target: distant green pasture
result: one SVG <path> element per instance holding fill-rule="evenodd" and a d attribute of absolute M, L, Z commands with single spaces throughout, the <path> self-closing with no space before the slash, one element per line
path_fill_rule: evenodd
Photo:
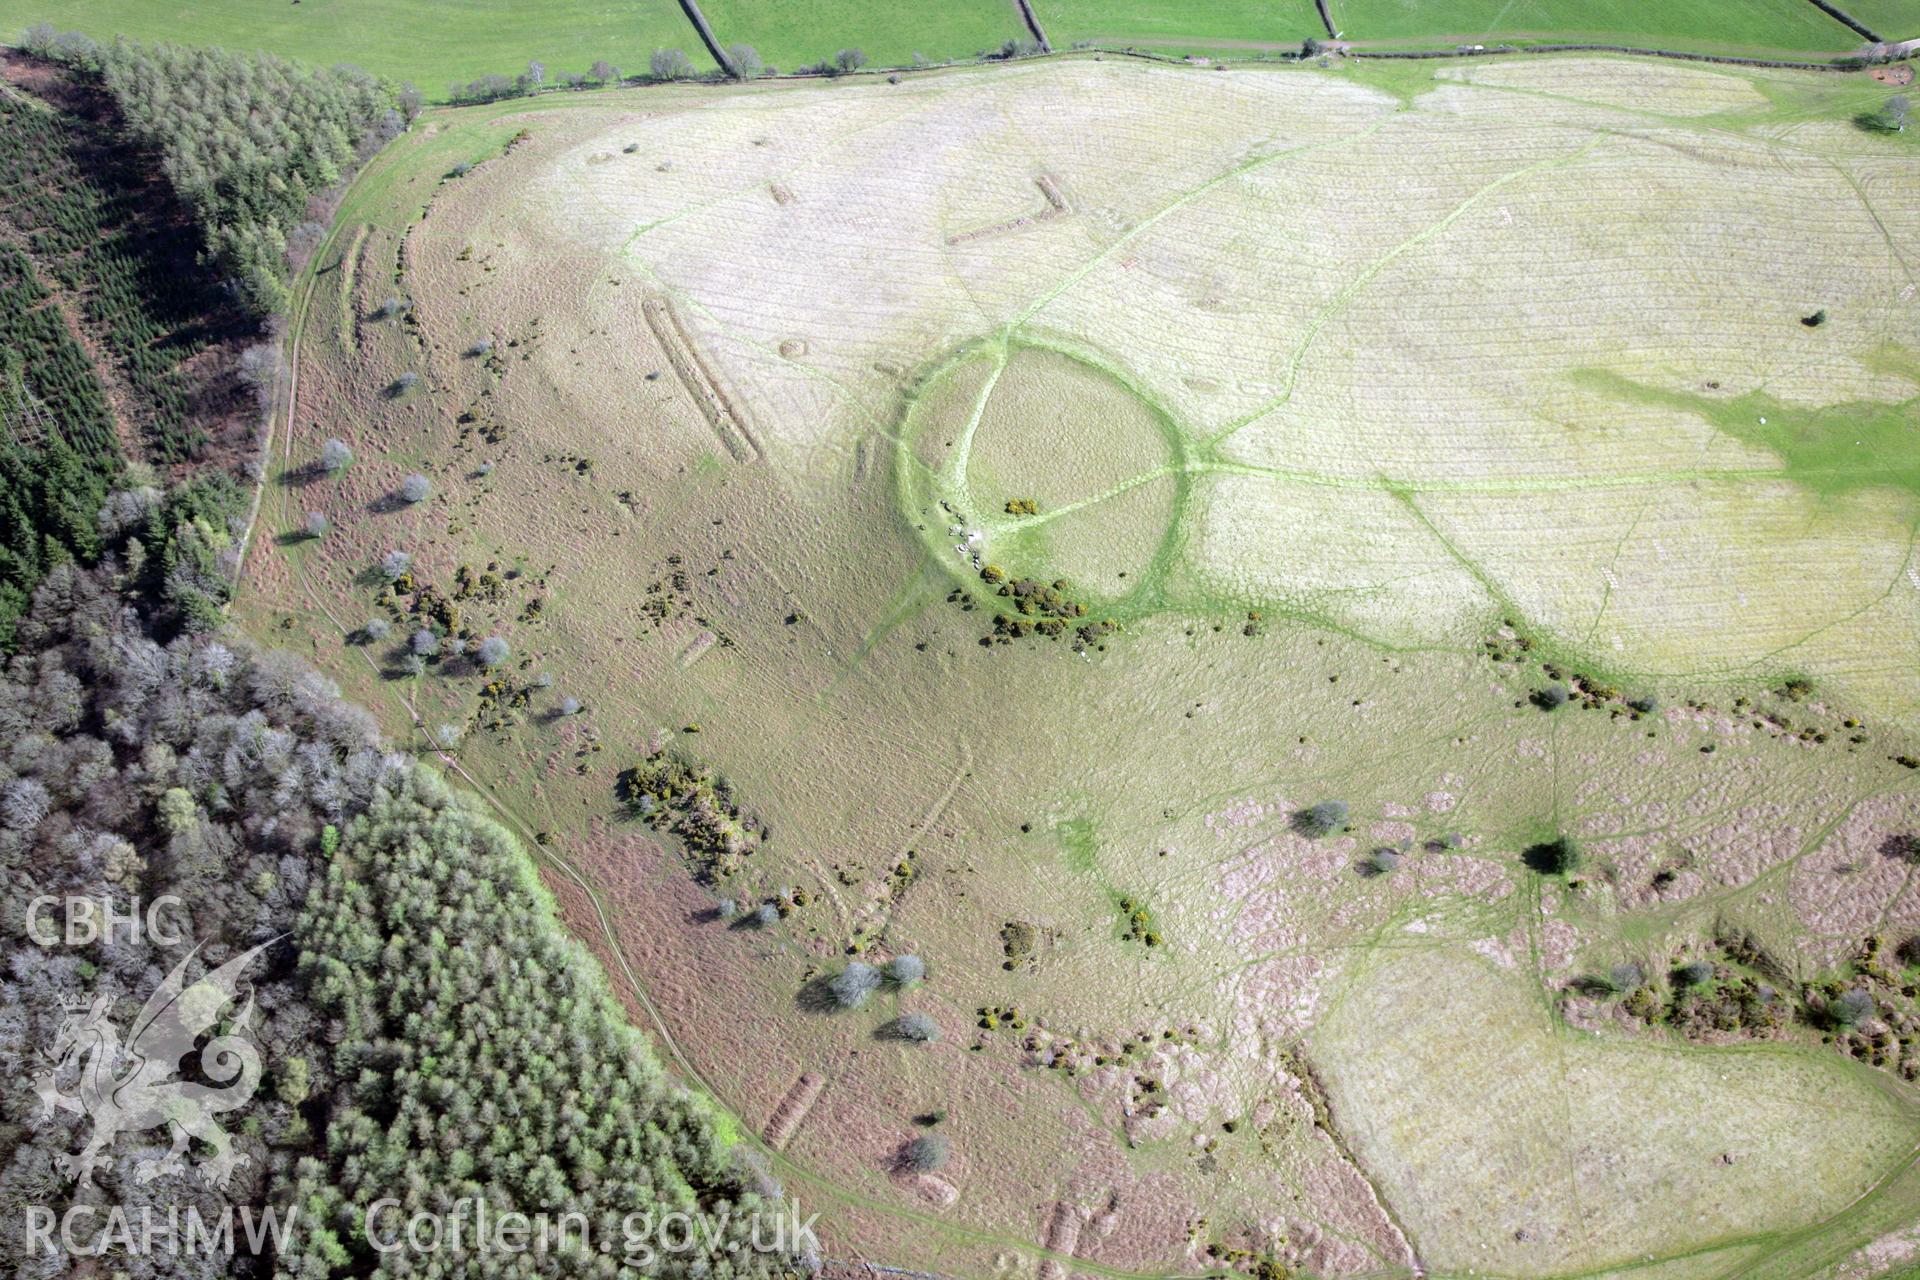
<path fill-rule="evenodd" d="M 378 75 L 414 81 L 430 98 L 443 99 L 451 82 L 463 83 L 489 73 L 518 75 L 531 59 L 546 63 L 550 79 L 565 71 L 583 71 L 602 58 L 631 73 L 643 71 L 656 47 L 680 48 L 703 70 L 713 65 L 698 36 L 675 0 L 640 0 L 618 5 L 590 0 L 253 0 L 175 0 L 0 0 L 0 38 L 13 41 L 29 26 L 44 20 L 63 30 L 79 30 L 105 42 L 120 34 L 137 40 L 218 46 L 241 51 L 262 50 L 314 66 L 350 62 Z"/>
<path fill-rule="evenodd" d="M 840 49 L 857 48 L 867 55 L 869 66 L 909 66 L 917 53 L 932 62 L 966 59 L 1029 35 L 1013 0 L 948 0 L 939 4 L 875 4 L 857 0 L 703 0 L 702 9 L 721 44 L 751 44 L 766 63 L 786 71 L 832 58 Z"/>
<path fill-rule="evenodd" d="M 1920 0 L 1845 0 L 1837 6 L 1885 40 L 1894 41 L 1920 38 Z"/>
<path fill-rule="evenodd" d="M 1054 48 L 1064 49 L 1083 41 L 1106 47 L 1134 46 L 1168 52 L 1258 50 L 1271 46 L 1293 49 L 1307 38 L 1326 35 L 1313 0 L 1036 0 L 1036 11 Z"/>
<path fill-rule="evenodd" d="M 1593 42 L 1747 54 L 1801 54 L 1845 51 L 1862 43 L 1857 34 L 1806 0 L 1671 0 L 1657 5 L 1638 0 L 1327 0 L 1336 26 L 1345 39 L 1384 45 L 1447 45 L 1508 40 L 1528 42 Z M 1888 7 L 1914 8 L 1913 0 L 1879 0 Z"/>

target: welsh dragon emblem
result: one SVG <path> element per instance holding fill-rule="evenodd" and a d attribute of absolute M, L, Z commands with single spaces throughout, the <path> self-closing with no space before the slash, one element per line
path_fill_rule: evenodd
<path fill-rule="evenodd" d="M 255 1011 L 251 988 L 227 1032 L 209 1039 L 197 1052 L 198 1080 L 180 1080 L 182 1060 L 195 1053 L 197 1040 L 220 1022 L 222 1011 L 238 998 L 237 984 L 243 969 L 278 938 L 257 946 L 190 984 L 184 975 L 199 946 L 181 960 L 141 1009 L 124 1044 L 109 1017 L 110 998 L 104 995 L 66 1017 L 53 1044 L 54 1067 L 42 1076 L 36 1088 L 49 1116 L 57 1109 L 82 1114 L 93 1121 L 92 1133 L 80 1152 L 59 1156 L 59 1169 L 82 1186 L 92 1186 L 95 1169 L 110 1163 L 107 1153 L 119 1135 L 171 1126 L 173 1146 L 162 1157 L 140 1160 L 133 1175 L 140 1184 L 183 1171 L 189 1142 L 197 1138 L 214 1152 L 194 1166 L 205 1183 L 224 1190 L 234 1171 L 250 1159 L 233 1151 L 230 1138 L 213 1117 L 242 1106 L 253 1096 L 262 1075 L 260 1051 L 249 1039 Z M 72 1094 L 61 1089 L 60 1078 L 69 1080 Z"/>

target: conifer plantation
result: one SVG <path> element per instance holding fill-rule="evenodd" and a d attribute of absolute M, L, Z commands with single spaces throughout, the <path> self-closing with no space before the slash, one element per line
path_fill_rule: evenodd
<path fill-rule="evenodd" d="M 752 1250 L 749 1215 L 766 1204 L 740 1181 L 705 1106 L 664 1080 L 649 1049 L 611 1000 L 593 963 L 555 922 L 552 904 L 515 837 L 462 801 L 433 772 L 415 767 L 396 776 L 348 826 L 299 918 L 300 971 L 316 1014 L 345 1033 L 329 1064 L 338 1086 L 321 1154 L 297 1164 L 295 1199 L 312 1221 L 330 1226 L 310 1233 L 282 1267 L 300 1277 L 359 1273 L 354 1250 L 368 1206 L 387 1197 L 401 1202 L 383 1233 L 414 1211 L 444 1209 L 446 1197 L 480 1198 L 497 1211 L 576 1210 L 594 1225 L 592 1239 L 621 1241 L 626 1214 L 705 1213 L 727 1220 L 719 1235 L 721 1257 L 662 1257 L 658 1274 L 733 1277 L 780 1275 L 788 1261 Z M 572 1238 L 538 1273 L 573 1276 L 612 1274 L 612 1264 L 589 1244 Z"/>
<path fill-rule="evenodd" d="M 241 417 L 247 446 L 279 364 L 257 323 L 285 305 L 291 244 L 317 234 L 328 196 L 381 139 L 406 126 L 412 95 L 347 68 L 307 71 L 270 57 L 92 42 L 41 30 L 31 43 L 56 78 L 46 100 L 0 86 L 0 682 L 0 1247 L 24 1276 L 66 1275 L 74 1264 L 27 1248 L 27 1206 L 192 1206 L 209 1219 L 231 1206 L 273 1206 L 292 1227 L 281 1247 L 232 1258 L 115 1252 L 100 1271 L 120 1276 L 345 1277 L 417 1273 L 418 1261 L 379 1255 L 364 1232 L 367 1207 L 387 1196 L 409 1213 L 481 1198 L 496 1212 L 584 1216 L 614 1254 L 439 1255 L 434 1274 L 613 1275 L 627 1215 L 677 1210 L 722 1218 L 717 1247 L 661 1257 L 651 1275 L 785 1275 L 800 1260 L 750 1248 L 748 1215 L 778 1188 L 746 1171 L 712 1109 L 668 1079 L 610 994 L 595 962 L 565 933 L 522 845 L 453 792 L 428 765 L 383 744 L 371 718 L 301 660 L 236 637 L 224 617 L 248 510 L 249 448 L 222 452 L 209 426 Z M 113 1143 L 92 1187 L 75 1186 L 61 1162 L 85 1143 L 88 1118 L 47 1104 L 39 1085 L 71 1011 L 101 1003 L 122 1030 L 190 946 L 188 981 L 271 941 L 244 979 L 264 1075 L 251 1101 L 222 1117 L 235 1167 L 224 1187 L 196 1174 L 207 1153 L 151 1177 L 164 1133 Z M 84 897 L 124 914 L 171 897 L 159 918 L 185 945 L 147 935 L 50 948 L 26 934 L 29 903 Z"/>
<path fill-rule="evenodd" d="M 271 55 L 120 41 L 102 48 L 81 37 L 59 35 L 44 25 L 29 33 L 27 47 L 87 74 L 97 75 L 112 94 L 130 138 L 156 151 L 174 192 L 193 209 L 205 234 L 208 264 L 260 316 L 276 315 L 286 307 L 290 247 L 298 247 L 301 228 L 313 219 L 310 203 L 350 174 L 371 147 L 399 133 L 420 103 L 411 87 L 387 85 L 345 64 L 321 72 L 303 69 Z"/>

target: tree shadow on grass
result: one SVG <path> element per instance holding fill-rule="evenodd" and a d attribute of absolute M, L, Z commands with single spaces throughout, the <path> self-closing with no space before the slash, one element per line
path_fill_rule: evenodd
<path fill-rule="evenodd" d="M 1910 832 L 1890 834 L 1880 843 L 1879 850 L 1883 856 L 1912 865 L 1920 865 L 1920 836 Z"/>
<path fill-rule="evenodd" d="M 1391 875 L 1398 867 L 1403 857 L 1402 851 L 1392 846 L 1379 846 L 1353 864 L 1357 874 L 1366 879 L 1375 879 Z"/>
<path fill-rule="evenodd" d="M 278 485 L 284 488 L 302 488 L 311 486 L 330 476 L 326 468 L 316 461 L 304 464 L 285 467 L 276 473 L 275 480 Z"/>
<path fill-rule="evenodd" d="M 1554 876 L 1565 875 L 1577 869 L 1580 863 L 1580 854 L 1573 841 L 1564 836 L 1531 845 L 1522 852 L 1522 860 L 1529 869 L 1541 875 Z"/>
<path fill-rule="evenodd" d="M 821 975 L 803 985 L 794 997 L 795 1007 L 805 1013 L 824 1015 L 831 1014 L 839 1010 L 841 1006 L 832 989 L 832 976 Z"/>

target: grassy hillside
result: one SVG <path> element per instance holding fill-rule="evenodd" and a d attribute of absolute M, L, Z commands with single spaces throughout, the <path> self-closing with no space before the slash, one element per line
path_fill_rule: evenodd
<path fill-rule="evenodd" d="M 1634 0 L 1362 0 L 1329 0 L 1329 9 L 1344 39 L 1390 45 L 1440 45 L 1491 40 L 1605 42 L 1709 51 L 1804 53 L 1843 51 L 1861 43 L 1856 34 L 1805 0 L 1681 0 L 1653 7 Z"/>
<path fill-rule="evenodd" d="M 703 70 L 712 63 L 675 0 L 645 0 L 617 7 L 583 0 L 542 0 L 538 5 L 502 0 L 385 3 L 380 0 L 314 0 L 266 5 L 219 0 L 159 6 L 134 0 L 0 0 L 0 29 L 10 40 L 31 24 L 43 20 L 105 40 L 117 34 L 141 40 L 214 45 L 238 51 L 264 51 L 316 66 L 348 61 L 378 75 L 414 81 L 430 98 L 444 98 L 450 81 L 465 82 L 488 73 L 518 73 L 532 59 L 546 63 L 550 72 L 583 71 L 600 58 L 632 71 L 643 70 L 653 49 L 679 47 Z"/>
<path fill-rule="evenodd" d="M 1103 47 L 1138 47 L 1168 52 L 1207 50 L 1248 52 L 1274 45 L 1291 50 L 1308 38 L 1326 34 L 1311 0 L 1286 0 L 1281 4 L 1257 0 L 1134 0 L 1037 0 L 1036 11 L 1056 49 L 1087 41 Z"/>
<path fill-rule="evenodd" d="M 767 63 L 785 71 L 831 58 L 840 49 L 858 47 L 866 53 L 872 66 L 904 66 L 912 64 L 917 53 L 934 62 L 967 58 L 1029 35 L 1012 0 L 962 0 L 937 6 L 876 5 L 855 0 L 787 0 L 773 5 L 761 0 L 707 0 L 701 6 L 722 45 L 752 44 Z"/>
<path fill-rule="evenodd" d="M 299 389 L 236 616 L 254 635 L 292 636 L 412 743 L 438 742 L 545 861 L 568 924 L 648 1002 L 687 1077 L 770 1147 L 776 1174 L 827 1202 L 833 1254 L 975 1276 L 1040 1244 L 1110 1272 L 1193 1274 L 1190 1222 L 1217 1258 L 1270 1245 L 1247 1226 L 1288 1205 L 1290 1271 L 1329 1276 L 1480 1266 L 1538 1277 L 1657 1262 L 1661 1280 L 1711 1280 L 1745 1256 L 1788 1278 L 1916 1217 L 1901 1146 L 1920 1140 L 1920 1054 L 1810 1019 L 1856 991 L 1920 1044 L 1920 965 L 1868 968 L 1920 926 L 1909 882 L 1920 817 L 1911 548 L 1916 484 L 1895 437 L 1913 411 L 1914 142 L 1852 125 L 1893 91 L 1866 78 L 1580 57 L 1205 72 L 1110 56 L 882 80 L 561 95 L 437 113 L 370 162 L 299 293 Z M 829 1014 L 816 999 L 849 969 L 913 955 L 928 975 Z M 661 757 L 725 781 L 637 790 L 622 771 Z M 1110 1190 L 1112 1232 L 1066 1240 L 1089 1178 Z M 334 434 L 359 454 L 338 476 L 295 483 Z M 1315 1123 L 1318 1113 L 1380 1179 L 1378 1199 Z M 1438 1097 L 1506 1122 L 1460 1137 Z M 901 1157 L 938 1136 L 952 1158 L 925 1178 Z M 1586 866 L 1572 875 L 1535 852 L 1556 832 Z M 311 509 L 334 521 L 324 539 L 288 537 Z M 407 554 L 405 585 L 372 569 Z"/>

